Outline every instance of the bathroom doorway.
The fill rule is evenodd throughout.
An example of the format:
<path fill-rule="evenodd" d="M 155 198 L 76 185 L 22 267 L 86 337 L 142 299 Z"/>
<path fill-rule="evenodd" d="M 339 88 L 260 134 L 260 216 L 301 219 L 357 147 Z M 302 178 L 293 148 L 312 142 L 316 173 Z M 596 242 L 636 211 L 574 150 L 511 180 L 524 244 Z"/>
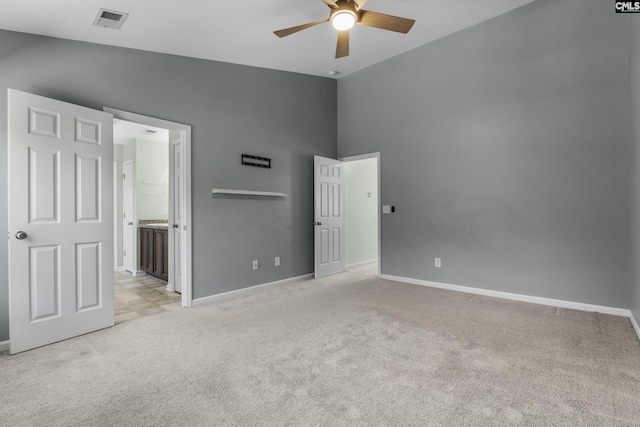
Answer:
<path fill-rule="evenodd" d="M 134 294 L 132 290 L 145 291 L 151 298 L 169 304 L 168 309 L 174 309 L 173 301 L 177 298 L 181 307 L 190 307 L 192 298 L 191 279 L 190 227 L 191 207 L 190 182 L 190 126 L 183 125 L 136 114 L 105 108 L 106 112 L 114 114 L 114 124 L 115 198 L 118 204 L 115 208 L 116 216 L 114 237 L 116 245 L 116 284 L 123 284 L 124 299 L 137 299 L 143 309 L 158 310 Z M 163 300 L 164 295 L 175 297 L 169 302 Z M 124 197 L 131 193 L 129 201 Z M 127 186 L 131 186 L 131 191 L 127 192 Z M 125 307 L 121 306 L 121 311 L 126 312 Z"/>

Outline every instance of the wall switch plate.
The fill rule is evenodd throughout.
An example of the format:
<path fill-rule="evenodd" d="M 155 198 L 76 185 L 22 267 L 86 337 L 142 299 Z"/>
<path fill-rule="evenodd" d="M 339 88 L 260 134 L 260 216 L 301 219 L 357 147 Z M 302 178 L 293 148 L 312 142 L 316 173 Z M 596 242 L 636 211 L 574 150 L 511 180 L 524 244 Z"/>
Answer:
<path fill-rule="evenodd" d="M 278 267 L 280 266 L 280 257 L 275 257 L 275 266 Z"/>
<path fill-rule="evenodd" d="M 163 214 L 167 215 L 169 213 L 168 211 L 168 207 L 164 207 L 163 210 Z"/>
<path fill-rule="evenodd" d="M 257 270 L 259 266 L 258 261 L 259 260 L 253 260 L 253 270 Z"/>
<path fill-rule="evenodd" d="M 390 214 L 391 212 L 391 206 L 389 205 L 383 205 L 382 208 L 382 213 L 385 214 Z"/>
<path fill-rule="evenodd" d="M 434 261 L 435 267 L 440 268 L 441 266 L 441 258 L 434 258 Z"/>

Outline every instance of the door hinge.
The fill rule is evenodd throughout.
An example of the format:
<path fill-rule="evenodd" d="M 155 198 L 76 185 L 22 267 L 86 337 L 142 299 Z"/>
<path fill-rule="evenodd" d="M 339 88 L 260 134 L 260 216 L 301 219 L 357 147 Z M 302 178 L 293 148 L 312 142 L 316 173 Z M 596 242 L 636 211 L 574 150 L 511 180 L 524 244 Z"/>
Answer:
<path fill-rule="evenodd" d="M 126 174 L 123 173 L 122 176 L 123 180 L 127 179 L 126 178 Z"/>
<path fill-rule="evenodd" d="M 126 251 L 127 250 L 123 251 L 123 256 L 126 256 Z"/>
<path fill-rule="evenodd" d="M 7 237 L 9 241 L 10 239 L 10 232 L 7 232 Z"/>

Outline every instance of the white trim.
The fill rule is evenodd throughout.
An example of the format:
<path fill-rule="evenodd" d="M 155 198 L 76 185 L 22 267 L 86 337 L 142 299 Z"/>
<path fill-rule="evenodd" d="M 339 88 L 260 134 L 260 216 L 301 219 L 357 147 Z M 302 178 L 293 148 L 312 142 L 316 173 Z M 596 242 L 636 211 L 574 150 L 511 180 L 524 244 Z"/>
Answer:
<path fill-rule="evenodd" d="M 133 271 L 132 274 L 134 276 L 139 276 L 148 274 L 145 272 L 147 271 L 141 270 L 135 270 L 137 271 Z"/>
<path fill-rule="evenodd" d="M 639 340 L 640 340 L 640 326 L 637 322 L 630 309 L 629 312 L 629 319 L 634 329 Z"/>
<path fill-rule="evenodd" d="M 10 349 L 10 342 L 11 341 L 8 340 L 0 342 L 0 352 L 9 351 Z"/>
<path fill-rule="evenodd" d="M 347 265 L 346 266 L 347 269 L 357 267 L 374 263 L 378 261 L 378 259 L 371 259 L 373 260 L 369 260 L 351 264 Z"/>
<path fill-rule="evenodd" d="M 124 272 L 125 270 L 124 266 L 117 266 L 115 270 L 117 272 Z"/>
<path fill-rule="evenodd" d="M 136 276 L 135 268 L 138 264 L 138 233 L 136 233 L 137 225 L 137 213 L 136 209 L 137 205 L 137 201 L 135 196 L 136 192 L 136 165 L 133 159 L 123 160 L 122 167 L 122 172 L 124 175 L 124 168 L 129 165 L 131 165 L 131 171 L 132 175 L 131 180 L 133 183 L 131 189 L 131 222 L 133 222 L 133 226 L 131 240 L 131 249 L 134 255 L 130 255 L 133 259 L 131 268 L 133 269 L 132 274 Z M 127 233 L 126 229 L 127 225 L 125 223 L 130 221 L 125 221 L 123 217 L 122 233 L 121 233 L 123 252 L 127 250 L 125 247 L 125 233 Z M 123 180 L 122 203 L 124 213 L 125 185 L 124 180 Z M 124 254 L 123 256 L 123 264 L 125 263 Z"/>
<path fill-rule="evenodd" d="M 174 288 L 175 289 L 173 284 L 167 283 L 166 291 L 169 292 L 174 292 Z"/>
<path fill-rule="evenodd" d="M 287 193 L 277 192 L 258 191 L 248 190 L 240 190 L 226 189 L 222 189 L 212 188 L 212 194 L 227 194 L 240 195 L 259 196 L 282 197 L 287 197 Z"/>
<path fill-rule="evenodd" d="M 299 276 L 254 286 L 205 297 L 192 300 L 192 306 L 198 306 L 225 299 L 241 295 L 255 290 L 278 286 L 284 285 L 288 284 L 313 278 L 313 273 L 303 275 Z"/>
<path fill-rule="evenodd" d="M 377 259 L 378 263 L 378 271 L 377 275 L 380 279 L 382 277 L 381 268 L 382 261 L 381 248 L 381 214 L 380 216 L 382 199 L 381 190 L 381 170 L 380 166 L 381 160 L 381 152 L 373 152 L 373 153 L 344 157 L 338 159 L 344 162 L 348 162 L 369 159 L 373 158 L 377 159 L 377 185 L 378 207 L 377 213 L 378 233 L 378 255 Z"/>
<path fill-rule="evenodd" d="M 380 156 L 380 152 L 372 152 L 374 153 L 370 153 L 359 155 L 357 155 L 339 158 L 338 160 L 340 160 L 344 162 L 349 162 L 354 161 L 365 160 L 373 158 L 379 158 Z"/>
<path fill-rule="evenodd" d="M 428 281 L 389 275 L 381 275 L 382 279 L 441 289 L 449 290 L 493 297 L 544 305 L 578 310 L 582 311 L 595 312 L 625 317 L 630 317 L 630 310 L 626 309 L 561 300 L 510 293 L 483 289 Z"/>
<path fill-rule="evenodd" d="M 192 286 L 193 269 L 192 252 L 192 214 L 191 149 L 192 140 L 191 135 L 191 126 L 187 125 L 116 109 L 104 107 L 103 111 L 113 114 L 114 118 L 120 119 L 176 131 L 180 133 L 182 147 L 181 166 L 183 177 L 182 184 L 183 208 L 182 259 L 183 272 L 182 281 L 182 307 L 191 307 L 193 291 Z"/>

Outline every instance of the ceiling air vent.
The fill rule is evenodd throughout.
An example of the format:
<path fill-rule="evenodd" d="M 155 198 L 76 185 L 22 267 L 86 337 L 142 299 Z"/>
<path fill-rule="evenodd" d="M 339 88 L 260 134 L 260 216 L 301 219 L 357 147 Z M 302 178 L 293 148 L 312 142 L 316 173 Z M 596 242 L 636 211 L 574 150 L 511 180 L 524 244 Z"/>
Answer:
<path fill-rule="evenodd" d="M 94 26 L 97 26 L 114 29 L 120 29 L 122 25 L 128 16 L 129 14 L 101 8 L 98 13 L 93 23 Z"/>
<path fill-rule="evenodd" d="M 150 129 L 144 129 L 144 130 L 140 132 L 147 135 L 154 135 L 158 132 L 157 131 Z"/>

